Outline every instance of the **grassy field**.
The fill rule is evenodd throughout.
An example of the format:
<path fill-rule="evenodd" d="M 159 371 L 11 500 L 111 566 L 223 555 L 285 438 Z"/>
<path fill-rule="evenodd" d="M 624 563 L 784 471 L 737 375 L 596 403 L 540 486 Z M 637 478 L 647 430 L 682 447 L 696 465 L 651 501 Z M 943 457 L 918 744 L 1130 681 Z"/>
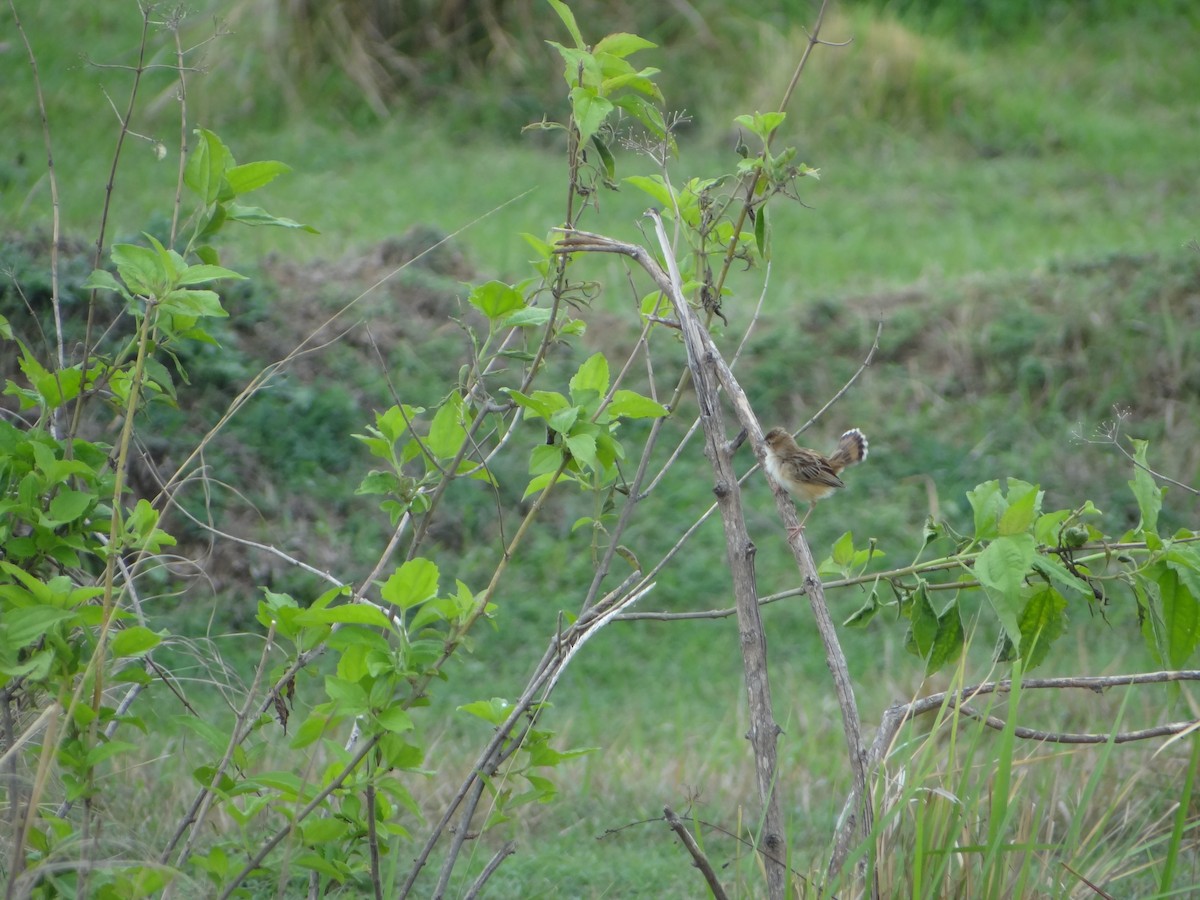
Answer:
<path fill-rule="evenodd" d="M 765 424 L 800 422 L 860 364 L 880 317 L 885 324 L 878 360 L 812 440 L 829 443 L 845 423 L 868 431 L 873 455 L 835 506 L 822 507 L 808 530 L 818 561 L 842 531 L 878 538 L 892 565 L 915 556 L 927 515 L 969 523 L 965 492 L 985 479 L 1015 475 L 1042 483 L 1048 509 L 1094 499 L 1113 535 L 1137 523 L 1128 463 L 1110 446 L 1083 441 L 1117 407 L 1128 410 L 1127 432 L 1152 440 L 1157 467 L 1186 484 L 1200 484 L 1200 255 L 1187 246 L 1199 237 L 1200 109 L 1190 95 L 1200 76 L 1195 13 L 1057 17 L 1000 37 L 928 27 L 863 6 L 838 8 L 822 36 L 851 45 L 817 48 L 782 135 L 822 177 L 802 182 L 803 205 L 776 206 L 769 292 L 739 371 Z M 319 236 L 257 230 L 223 250 L 232 264 L 258 272 L 218 350 L 188 361 L 201 395 L 195 408 L 156 419 L 157 430 L 185 443 L 245 379 L 388 268 L 377 248 L 453 232 L 456 257 L 368 296 L 356 316 L 387 339 L 388 371 L 407 401 L 433 405 L 457 369 L 462 340 L 445 322 L 470 280 L 523 278 L 529 251 L 519 233 L 544 234 L 561 220 L 565 191 L 561 147 L 503 116 L 503 97 L 481 94 L 486 130 L 444 99 L 374 117 L 335 73 L 312 72 L 292 83 L 271 69 L 250 4 L 228 2 L 192 10 L 185 47 L 212 33 L 211 12 L 232 14 L 231 32 L 201 51 L 206 71 L 188 80 L 189 122 L 216 129 L 241 160 L 279 158 L 295 170 L 264 192 L 263 206 L 319 228 Z M 474 872 L 507 836 L 521 846 L 491 883 L 491 897 L 699 897 L 700 880 L 658 817 L 664 803 L 736 832 L 756 810 L 736 625 L 727 619 L 692 623 L 615 622 L 588 647 L 560 684 L 546 723 L 572 745 L 599 749 L 558 773 L 562 795 L 480 842 Z M 367 499 L 349 496 L 367 461 L 349 437 L 390 399 L 375 359 L 356 336 L 305 359 L 265 402 L 250 408 L 213 458 L 234 488 L 216 506 L 242 532 L 304 549 L 319 568 L 362 568 L 387 529 Z M 1117 897 L 1153 893 L 1168 801 L 1187 768 L 1187 747 L 1146 745 L 1107 751 L 1018 751 L 1028 836 L 1071 836 L 1072 862 L 1113 878 Z M 46 92 L 65 231 L 83 247 L 96 235 L 116 127 L 131 75 L 95 63 L 131 64 L 140 24 L 136 4 L 17 4 Z M 818 868 L 848 784 L 838 712 L 806 607 L 796 598 L 766 608 L 794 869 Z M 516 694 L 554 629 L 557 609 L 574 609 L 592 568 L 586 542 L 568 531 L 580 509 L 564 504 L 507 579 L 497 630 L 454 665 L 444 703 Z M 774 28 L 741 21 L 736 44 L 693 84 L 663 63 L 683 94 L 698 98 L 673 177 L 721 173 L 735 165 L 733 114 L 776 104 L 804 38 L 800 21 Z M 235 551 L 211 561 L 216 591 L 194 590 L 179 609 L 161 584 L 160 612 L 178 634 L 220 636 L 171 660 L 179 677 L 215 681 L 219 651 L 239 691 L 260 646 L 251 622 L 256 584 L 304 594 L 314 589 L 306 578 Z M 12 237 L 48 229 L 50 194 L 26 54 L 6 8 L 0 56 L 0 266 L 29 276 L 45 259 Z M 178 101 L 170 71 L 147 71 L 140 113 L 117 175 L 109 240 L 160 229 L 172 202 L 178 157 Z M 889 704 L 932 688 L 904 646 L 903 623 L 881 620 L 843 635 L 867 724 Z M 1152 666 L 1130 606 L 1072 616 L 1072 632 L 1042 674 L 1146 670 Z M 1038 727 L 1085 730 L 1187 717 L 1187 692 L 1125 694 L 1032 700 L 1025 712 Z M 730 605 L 723 541 L 714 519 L 644 603 L 646 609 L 705 609 Z M 914 729 L 899 755 L 913 784 L 958 785 L 964 798 L 984 793 L 995 743 L 974 736 L 975 760 Z M 677 525 L 692 521 L 712 500 L 697 443 L 685 487 L 657 497 L 648 524 L 630 534 L 645 560 L 664 552 Z M 438 538 L 467 582 L 486 573 L 498 540 L 489 500 L 462 490 L 461 533 Z M 797 580 L 764 481 L 747 487 L 762 593 L 790 588 Z M 431 769 L 465 772 L 488 729 L 482 722 L 423 722 Z M 567 373 L 595 347 L 614 353 L 630 345 L 629 300 L 603 298 L 590 312 L 589 343 L 555 361 Z M 584 226 L 631 239 L 648 198 L 628 186 L 603 196 Z M 739 896 L 758 896 L 763 886 L 751 853 L 714 829 L 700 830 Z M 166 706 L 145 755 L 177 754 L 182 762 L 167 797 L 187 799 L 189 743 Z M 762 273 L 735 276 L 726 344 L 750 325 Z M 152 808 L 141 825 L 119 820 L 133 856 L 157 842 Z M 976 635 L 965 680 L 988 674 L 994 634 Z M 1174 526 L 1195 525 L 1195 500 L 1173 490 L 1164 513 Z M 413 789 L 427 811 L 446 799 L 444 780 Z M 1030 896 L 1082 896 L 1058 869 L 1040 883 L 1062 885 Z M 863 601 L 850 589 L 830 596 L 839 622 Z M 152 60 L 170 62 L 170 34 L 152 29 Z M 654 171 L 647 159 L 622 155 L 620 174 Z M 1175 883 L 1200 884 L 1194 848 Z M 389 854 L 402 873 L 412 846 L 397 839 Z M 597 277 L 619 284 L 620 267 L 596 265 Z M 666 47 L 679 68 L 687 53 Z"/>

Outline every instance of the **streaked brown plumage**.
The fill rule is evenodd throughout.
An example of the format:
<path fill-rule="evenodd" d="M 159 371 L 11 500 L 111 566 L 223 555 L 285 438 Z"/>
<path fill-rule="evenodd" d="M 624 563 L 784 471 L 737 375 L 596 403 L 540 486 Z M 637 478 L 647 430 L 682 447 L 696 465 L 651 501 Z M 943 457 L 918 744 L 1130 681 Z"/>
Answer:
<path fill-rule="evenodd" d="M 846 467 L 864 460 L 868 453 L 868 443 L 864 435 L 856 428 L 846 431 L 841 437 L 834 453 L 827 457 L 813 450 L 799 447 L 788 431 L 774 427 L 765 437 L 766 449 L 766 468 L 774 480 L 795 498 L 809 502 L 809 509 L 795 532 L 803 528 L 817 501 L 829 496 L 837 489 L 845 486 L 839 475 Z"/>

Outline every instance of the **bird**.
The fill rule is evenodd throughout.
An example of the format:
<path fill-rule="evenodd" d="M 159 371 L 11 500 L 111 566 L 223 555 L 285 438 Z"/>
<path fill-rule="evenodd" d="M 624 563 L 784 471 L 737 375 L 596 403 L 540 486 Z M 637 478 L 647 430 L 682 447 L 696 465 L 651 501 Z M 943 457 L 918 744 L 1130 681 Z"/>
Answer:
<path fill-rule="evenodd" d="M 868 454 L 868 441 L 859 429 L 853 428 L 845 432 L 839 440 L 836 450 L 828 457 L 814 450 L 800 447 L 784 428 L 774 428 L 765 435 L 766 451 L 766 469 L 773 479 L 795 498 L 809 502 L 809 509 L 797 527 L 789 530 L 789 539 L 794 539 L 802 530 L 817 501 L 829 496 L 837 489 L 845 486 L 839 475 L 847 467 L 865 459 Z"/>

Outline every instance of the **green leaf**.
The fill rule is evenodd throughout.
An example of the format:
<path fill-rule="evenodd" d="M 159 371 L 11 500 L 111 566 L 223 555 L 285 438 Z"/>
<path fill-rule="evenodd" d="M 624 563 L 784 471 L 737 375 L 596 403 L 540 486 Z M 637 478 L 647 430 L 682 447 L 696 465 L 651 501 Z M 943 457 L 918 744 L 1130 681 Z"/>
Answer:
<path fill-rule="evenodd" d="M 1165 644 L 1162 649 L 1166 664 L 1173 669 L 1181 669 L 1186 666 L 1200 639 L 1200 600 L 1179 577 L 1179 572 L 1173 568 L 1164 568 L 1157 577 L 1165 636 Z"/>
<path fill-rule="evenodd" d="M 390 706 L 378 714 L 376 718 L 380 726 L 386 731 L 393 733 L 401 733 L 413 729 L 414 725 L 410 715 L 402 708 L 398 706 Z"/>
<path fill-rule="evenodd" d="M 567 407 L 554 412 L 547 420 L 548 427 L 552 430 L 561 434 L 568 434 L 578 421 L 581 411 L 579 407 Z"/>
<path fill-rule="evenodd" d="M 974 512 L 974 536 L 976 540 L 987 540 L 998 536 L 997 523 L 1006 506 L 1006 502 L 1001 493 L 999 481 L 993 480 L 976 486 L 974 490 L 967 492 L 967 498 Z"/>
<path fill-rule="evenodd" d="M 504 698 L 493 698 L 487 701 L 480 700 L 459 706 L 458 710 L 480 718 L 493 725 L 501 725 L 507 718 L 513 705 Z"/>
<path fill-rule="evenodd" d="M 216 134 L 205 129 L 195 129 L 198 141 L 189 158 L 184 172 L 184 183 L 199 196 L 204 205 L 210 205 L 217 200 L 226 170 L 233 166 L 234 162 L 233 156 Z"/>
<path fill-rule="evenodd" d="M 1021 655 L 1025 662 L 1025 668 L 1030 669 L 1042 663 L 1048 655 L 1054 642 L 1065 632 L 1067 619 L 1066 615 L 1067 601 L 1058 591 L 1046 585 L 1031 596 L 1020 616 L 1019 625 L 1022 636 L 1020 646 Z"/>
<path fill-rule="evenodd" d="M 90 508 L 97 498 L 93 493 L 74 490 L 69 488 L 61 488 L 48 505 L 48 512 L 51 520 L 57 525 L 72 522 L 81 517 Z"/>
<path fill-rule="evenodd" d="M 615 159 L 607 144 L 597 135 L 593 134 L 591 140 L 592 145 L 600 158 L 601 163 L 604 168 L 606 186 L 615 188 Z"/>
<path fill-rule="evenodd" d="M 6 609 L 0 625 L 0 644 L 14 650 L 23 648 L 37 642 L 57 624 L 75 617 L 74 611 L 47 606 L 31 606 L 26 608 Z"/>
<path fill-rule="evenodd" d="M 974 570 L 1008 638 L 1014 646 L 1019 647 L 1021 638 L 1019 618 L 1022 607 L 1022 591 L 1035 554 L 1035 542 L 1032 535 L 1025 533 L 998 537 L 989 544 L 976 560 Z"/>
<path fill-rule="evenodd" d="M 551 310 L 544 307 L 534 307 L 530 306 L 515 311 L 504 318 L 502 324 L 506 327 L 542 327 L 550 321 Z"/>
<path fill-rule="evenodd" d="M 1093 595 L 1091 588 L 1085 581 L 1075 575 L 1060 561 L 1055 557 L 1047 555 L 1037 555 L 1031 563 L 1032 568 L 1059 586 L 1090 599 Z"/>
<path fill-rule="evenodd" d="M 658 45 L 635 34 L 619 32 L 604 37 L 596 45 L 594 49 L 595 54 L 606 53 L 620 58 L 624 58 L 640 50 L 654 48 Z"/>
<path fill-rule="evenodd" d="M 524 308 L 526 304 L 523 295 L 513 287 L 500 281 L 493 280 L 472 288 L 467 300 L 491 321 L 496 321 L 516 311 Z"/>
<path fill-rule="evenodd" d="M 770 136 L 786 118 L 786 114 L 782 112 L 772 112 L 765 114 L 757 113 L 753 115 L 740 115 L 735 117 L 735 122 L 757 136 L 766 143 Z"/>
<path fill-rule="evenodd" d="M 526 499 L 546 489 L 554 480 L 556 472 L 550 472 L 538 475 L 529 482 L 523 495 L 522 500 Z"/>
<path fill-rule="evenodd" d="M 849 565 L 854 555 L 854 550 L 852 532 L 846 531 L 834 544 L 832 550 L 832 559 L 836 565 L 843 568 Z"/>
<path fill-rule="evenodd" d="M 178 289 L 171 292 L 161 299 L 160 308 L 165 312 L 192 317 L 227 317 L 228 313 L 221 305 L 219 296 L 215 291 L 188 289 Z"/>
<path fill-rule="evenodd" d="M 207 264 L 187 266 L 179 276 L 176 283 L 180 285 L 191 285 L 221 279 L 246 280 L 247 277 L 235 271 L 220 266 Z"/>
<path fill-rule="evenodd" d="M 570 405 L 565 397 L 555 392 L 537 391 L 528 396 L 514 389 L 502 389 L 513 401 L 533 414 L 548 421 L 555 411 L 565 408 Z"/>
<path fill-rule="evenodd" d="M 957 602 L 952 604 L 937 620 L 937 631 L 926 658 L 926 675 L 931 674 L 958 661 L 965 644 L 965 635 Z"/>
<path fill-rule="evenodd" d="M 938 618 L 930 602 L 926 586 L 923 581 L 913 594 L 911 607 L 909 611 L 910 626 L 906 642 L 907 649 L 924 660 L 933 648 L 938 632 Z"/>
<path fill-rule="evenodd" d="M 614 104 L 609 100 L 599 95 L 596 90 L 588 87 L 574 87 L 570 93 L 573 114 L 580 133 L 580 142 L 586 142 L 599 130 L 604 121 L 614 109 Z"/>
<path fill-rule="evenodd" d="M 1037 514 L 1042 495 L 1038 486 L 1009 477 L 1007 481 L 1007 506 L 998 522 L 998 531 L 1000 535 L 1020 534 L 1029 530 Z"/>
<path fill-rule="evenodd" d="M 624 183 L 628 184 L 642 191 L 652 197 L 664 210 L 673 213 L 675 208 L 675 198 L 662 176 L 654 176 L 629 176 L 623 179 Z"/>
<path fill-rule="evenodd" d="M 281 174 L 285 174 L 291 171 L 290 167 L 279 161 L 268 160 L 253 162 L 229 168 L 225 175 L 229 188 L 235 196 L 255 190 L 268 184 Z"/>
<path fill-rule="evenodd" d="M 535 447 L 531 453 L 529 475 L 542 475 L 557 471 L 563 462 L 563 452 L 561 447 L 557 445 L 542 444 Z"/>
<path fill-rule="evenodd" d="M 327 608 L 315 609 L 311 608 L 299 611 L 292 619 L 293 623 L 300 627 L 309 627 L 334 624 L 360 624 L 374 627 L 391 628 L 392 623 L 389 617 L 376 607 L 368 604 L 351 603 Z"/>
<path fill-rule="evenodd" d="M 162 639 L 160 635 L 142 626 L 131 626 L 117 632 L 113 638 L 111 644 L 112 654 L 116 657 L 137 657 L 143 655 L 158 646 Z"/>
<path fill-rule="evenodd" d="M 597 395 L 602 396 L 607 392 L 609 385 L 609 369 L 607 360 L 602 353 L 596 353 L 582 364 L 577 372 L 570 380 L 569 386 L 571 397 L 579 406 L 587 399 L 585 392 L 593 391 Z"/>
<path fill-rule="evenodd" d="M 367 710 L 368 706 L 367 694 L 363 687 L 360 683 L 350 682 L 335 676 L 325 676 L 325 691 L 328 697 L 337 705 L 339 712 L 348 715 L 356 715 Z"/>
<path fill-rule="evenodd" d="M 598 459 L 596 453 L 596 441 L 594 437 L 588 434 L 577 434 L 566 437 L 566 443 L 567 447 L 573 457 L 594 471 L 601 472 L 603 468 Z"/>
<path fill-rule="evenodd" d="M 634 419 L 645 418 L 657 418 L 669 415 L 669 411 L 666 407 L 650 398 L 629 390 L 621 389 L 614 393 L 612 401 L 607 408 L 608 414 L 614 417 Z"/>
<path fill-rule="evenodd" d="M 110 758 L 123 753 L 138 749 L 137 745 L 129 742 L 121 741 L 105 741 L 92 747 L 86 755 L 86 763 L 87 767 L 93 767 Z"/>
<path fill-rule="evenodd" d="M 1134 455 L 1135 467 L 1133 480 L 1128 483 L 1136 498 L 1141 514 L 1141 527 L 1144 532 L 1157 533 L 1158 516 L 1161 509 L 1163 493 L 1148 470 L 1147 454 L 1149 443 L 1144 440 L 1132 440 L 1135 450 Z"/>
<path fill-rule="evenodd" d="M 131 244 L 115 244 L 111 251 L 111 257 L 128 289 L 135 294 L 156 297 L 166 292 L 169 287 L 169 276 L 160 256 L 153 249 Z"/>
<path fill-rule="evenodd" d="M 770 257 L 767 246 L 767 209 L 765 205 L 757 209 L 754 222 L 754 231 L 756 248 L 763 259 L 769 261 Z"/>
<path fill-rule="evenodd" d="M 563 0 L 547 0 L 563 22 L 572 38 L 575 43 L 576 48 L 582 49 L 586 46 L 584 42 L 572 11 Z"/>
<path fill-rule="evenodd" d="M 108 290 L 119 294 L 129 300 L 130 295 L 111 273 L 102 269 L 95 269 L 81 287 L 88 289 Z"/>
<path fill-rule="evenodd" d="M 1035 538 L 1039 544 L 1047 546 L 1058 546 L 1060 531 L 1065 522 L 1072 517 L 1074 511 L 1065 509 L 1039 515 L 1034 526 L 1034 532 Z"/>
<path fill-rule="evenodd" d="M 317 229 L 309 225 L 297 222 L 289 218 L 275 216 L 258 207 L 250 207 L 230 202 L 225 208 L 225 214 L 228 220 L 254 227 L 263 226 L 270 226 L 301 230 L 314 234 L 320 233 Z"/>
<path fill-rule="evenodd" d="M 405 610 L 422 603 L 436 596 L 439 574 L 438 566 L 430 560 L 418 557 L 404 563 L 392 574 L 381 589 L 381 596 L 385 601 Z"/>
<path fill-rule="evenodd" d="M 463 423 L 463 398 L 457 391 L 453 391 L 444 403 L 439 407 L 432 420 L 429 433 L 425 443 L 430 452 L 440 459 L 449 459 L 455 457 L 466 438 L 466 429 Z"/>

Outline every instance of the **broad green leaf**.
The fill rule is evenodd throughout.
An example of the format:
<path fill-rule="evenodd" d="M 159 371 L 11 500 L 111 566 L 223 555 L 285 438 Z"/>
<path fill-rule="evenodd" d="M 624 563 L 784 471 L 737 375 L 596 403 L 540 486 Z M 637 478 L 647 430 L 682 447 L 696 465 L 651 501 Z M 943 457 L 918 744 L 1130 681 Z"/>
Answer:
<path fill-rule="evenodd" d="M 390 628 L 392 623 L 389 617 L 376 607 L 368 604 L 352 603 L 327 608 L 302 610 L 295 614 L 292 620 L 295 625 L 302 627 L 336 624 L 358 624 L 377 627 Z"/>
<path fill-rule="evenodd" d="M 472 288 L 467 300 L 490 320 L 495 321 L 525 307 L 525 300 L 521 293 L 511 286 L 499 281 L 493 280 Z"/>
<path fill-rule="evenodd" d="M 1161 509 L 1163 493 L 1148 470 L 1147 453 L 1149 444 L 1146 440 L 1132 440 L 1135 449 L 1134 456 L 1135 464 L 1134 479 L 1128 483 L 1137 500 L 1141 516 L 1141 528 L 1146 532 L 1157 533 L 1158 516 Z"/>
<path fill-rule="evenodd" d="M 325 676 L 325 691 L 330 700 L 337 704 L 340 712 L 347 715 L 354 715 L 367 710 L 368 706 L 367 694 L 361 683 L 347 681 L 335 676 Z"/>
<path fill-rule="evenodd" d="M 493 698 L 487 701 L 481 700 L 458 706 L 458 710 L 480 718 L 493 725 L 501 725 L 507 718 L 513 705 L 504 698 Z"/>
<path fill-rule="evenodd" d="M 755 244 L 759 254 L 765 260 L 769 260 L 770 256 L 768 251 L 767 242 L 768 233 L 767 228 L 767 207 L 764 205 L 757 210 L 754 222 L 754 228 Z"/>
<path fill-rule="evenodd" d="M 38 641 L 60 622 L 74 618 L 75 614 L 73 610 L 40 605 L 16 609 L 6 609 L 0 625 L 0 645 L 13 650 L 24 648 Z"/>
<path fill-rule="evenodd" d="M 201 283 L 221 279 L 246 280 L 246 276 L 232 270 L 216 265 L 193 265 L 185 268 L 178 276 L 177 284 L 183 286 Z"/>
<path fill-rule="evenodd" d="M 740 115 L 735 117 L 734 122 L 740 125 L 766 142 L 770 136 L 786 118 L 786 114 L 782 112 L 772 112 L 765 114 L 757 113 L 753 115 Z"/>
<path fill-rule="evenodd" d="M 1066 614 L 1067 600 L 1053 587 L 1046 586 L 1032 594 L 1021 613 L 1019 624 L 1021 634 L 1020 653 L 1028 670 L 1042 663 L 1050 651 L 1052 644 L 1065 632 L 1067 619 Z"/>
<path fill-rule="evenodd" d="M 1031 567 L 1062 588 L 1089 598 L 1093 597 L 1092 589 L 1085 581 L 1075 575 L 1057 558 L 1051 555 L 1038 555 L 1032 560 Z"/>
<path fill-rule="evenodd" d="M 670 188 L 661 176 L 629 176 L 623 179 L 624 183 L 629 184 L 649 195 L 661 206 L 664 211 L 669 211 L 673 214 L 675 207 L 675 198 Z"/>
<path fill-rule="evenodd" d="M 1035 523 L 1034 530 L 1035 538 L 1039 544 L 1047 546 L 1057 546 L 1063 524 L 1073 515 L 1073 511 L 1065 509 L 1039 515 Z"/>
<path fill-rule="evenodd" d="M 566 437 L 566 444 L 572 456 L 578 461 L 594 471 L 601 471 L 602 467 L 596 455 L 596 442 L 594 437 L 588 434 L 576 434 Z"/>
<path fill-rule="evenodd" d="M 843 568 L 849 565 L 854 555 L 854 550 L 852 532 L 846 531 L 834 544 L 832 550 L 832 558 L 835 564 Z"/>
<path fill-rule="evenodd" d="M 604 37 L 595 45 L 594 52 L 598 54 L 607 53 L 617 57 L 624 58 L 640 50 L 654 48 L 658 45 L 635 34 L 619 32 Z"/>
<path fill-rule="evenodd" d="M 87 767 L 93 767 L 119 754 L 138 749 L 138 745 L 123 741 L 104 741 L 90 748 L 86 756 L 86 763 Z"/>
<path fill-rule="evenodd" d="M 666 407 L 650 398 L 629 390 L 622 389 L 615 392 L 611 403 L 607 408 L 607 412 L 613 417 L 634 419 L 643 418 L 655 418 L 668 416 L 669 411 Z"/>
<path fill-rule="evenodd" d="M 558 15 L 566 27 L 574 42 L 576 47 L 581 49 L 586 46 L 584 42 L 572 11 L 566 3 L 561 0 L 546 0 Z"/>
<path fill-rule="evenodd" d="M 169 289 L 169 275 L 159 255 L 153 249 L 131 244 L 115 244 L 111 251 L 111 257 L 123 281 L 132 293 L 150 297 L 158 297 Z"/>
<path fill-rule="evenodd" d="M 405 610 L 424 602 L 436 596 L 439 574 L 438 566 L 430 560 L 419 557 L 405 562 L 390 576 L 381 589 L 381 596 L 385 601 Z"/>
<path fill-rule="evenodd" d="M 1000 517 L 998 524 L 999 535 L 1012 535 L 1027 532 L 1032 525 L 1037 514 L 1042 494 L 1038 486 L 1010 478 L 1007 481 L 1007 500 L 1008 506 Z"/>
<path fill-rule="evenodd" d="M 551 310 L 544 307 L 534 307 L 530 306 L 515 311 L 504 318 L 502 324 L 506 327 L 541 327 L 549 322 L 551 315 Z"/>
<path fill-rule="evenodd" d="M 556 472 L 550 472 L 538 475 L 531 479 L 522 497 L 522 501 L 546 489 L 555 479 Z"/>
<path fill-rule="evenodd" d="M 1163 649 L 1166 664 L 1173 669 L 1185 669 L 1200 639 L 1200 600 L 1179 577 L 1179 573 L 1173 568 L 1164 568 L 1158 573 L 1157 584 L 1159 589 L 1165 642 Z"/>
<path fill-rule="evenodd" d="M 165 312 L 192 317 L 227 317 L 228 313 L 221 305 L 219 296 L 215 291 L 188 289 L 176 289 L 161 298 L 160 308 Z"/>
<path fill-rule="evenodd" d="M 503 389 L 518 405 L 541 418 L 548 420 L 555 411 L 569 406 L 568 400 L 559 393 L 544 391 L 536 391 L 530 395 L 526 395 L 514 389 Z"/>
<path fill-rule="evenodd" d="M 124 286 L 120 284 L 112 274 L 106 270 L 96 268 L 81 287 L 87 289 L 98 289 L 111 291 L 120 294 L 128 299 L 129 295 Z"/>
<path fill-rule="evenodd" d="M 568 407 L 555 412 L 548 418 L 547 423 L 550 429 L 561 434 L 568 434 L 578 421 L 581 411 L 579 407 Z"/>
<path fill-rule="evenodd" d="M 531 454 L 529 469 L 529 475 L 541 475 L 556 472 L 562 464 L 563 458 L 562 448 L 557 445 L 541 444 L 534 448 Z"/>
<path fill-rule="evenodd" d="M 615 107 L 610 100 L 599 95 L 594 89 L 587 87 L 576 87 L 571 90 L 570 97 L 574 117 L 580 133 L 580 142 L 586 142 L 599 130 L 604 121 Z"/>
<path fill-rule="evenodd" d="M 162 639 L 160 635 L 142 626 L 131 626 L 117 632 L 113 638 L 111 644 L 112 654 L 117 657 L 135 657 L 143 655 L 158 646 Z"/>
<path fill-rule="evenodd" d="M 410 715 L 400 706 L 390 706 L 379 713 L 376 718 L 382 728 L 386 731 L 394 733 L 401 733 L 413 729 L 414 726 Z"/>
<path fill-rule="evenodd" d="M 314 846 L 336 842 L 344 837 L 351 824 L 340 818 L 311 816 L 300 824 L 301 834 L 305 843 Z M 344 877 L 344 873 L 330 866 L 328 861 L 314 854 L 310 854 L 297 861 L 305 867 L 317 870 L 334 878 Z"/>
<path fill-rule="evenodd" d="M 974 536 L 976 540 L 987 540 L 998 536 L 997 523 L 1007 504 L 1000 490 L 1000 484 L 996 479 L 978 485 L 966 495 L 974 512 Z"/>
<path fill-rule="evenodd" d="M 582 364 L 577 372 L 570 380 L 569 387 L 572 398 L 578 403 L 588 390 L 600 395 L 606 394 L 609 386 L 609 369 L 607 360 L 602 353 L 596 353 Z"/>
<path fill-rule="evenodd" d="M 453 391 L 434 415 L 425 443 L 432 454 L 440 459 L 452 459 L 461 448 L 467 433 L 462 421 L 463 413 L 463 399 L 457 391 Z"/>
<path fill-rule="evenodd" d="M 931 674 L 958 661 L 965 644 L 965 635 L 957 602 L 952 604 L 937 619 L 937 632 L 926 658 L 926 675 Z"/>
<path fill-rule="evenodd" d="M 235 221 L 250 226 L 270 226 L 301 230 L 314 234 L 321 233 L 312 226 L 284 217 L 277 217 L 258 207 L 245 206 L 234 203 L 229 203 L 224 207 L 225 215 L 230 221 Z"/>
<path fill-rule="evenodd" d="M 918 657 L 925 659 L 933 648 L 938 633 L 938 618 L 931 605 L 925 584 L 922 582 L 914 593 L 912 599 L 912 605 L 909 611 L 910 626 L 906 642 L 907 649 Z"/>
<path fill-rule="evenodd" d="M 606 79 L 601 83 L 601 93 L 608 96 L 621 89 L 628 88 L 635 90 L 661 103 L 664 99 L 662 93 L 651 77 L 661 71 L 655 68 L 646 68 L 634 73 L 629 73 Z M 624 107 L 622 103 L 615 104 Z"/>
<path fill-rule="evenodd" d="M 271 160 L 253 162 L 242 165 L 234 166 L 224 173 L 230 189 L 235 196 L 250 192 L 268 184 L 280 175 L 290 172 L 291 168 L 282 162 Z"/>
<path fill-rule="evenodd" d="M 204 205 L 210 205 L 217 200 L 226 171 L 234 164 L 233 156 L 216 134 L 205 129 L 195 129 L 198 140 L 190 155 L 185 170 L 184 183 L 199 196 Z"/>
<path fill-rule="evenodd" d="M 71 522 L 81 517 L 96 500 L 96 496 L 90 492 L 79 491 L 64 487 L 60 489 L 50 502 L 48 508 L 49 517 L 56 523 L 61 524 Z"/>
<path fill-rule="evenodd" d="M 1014 646 L 1019 647 L 1021 638 L 1019 623 L 1019 616 L 1023 607 L 1022 590 L 1035 553 L 1035 543 L 1032 535 L 1025 533 L 998 537 L 989 544 L 976 560 L 974 570 L 1007 636 Z"/>
<path fill-rule="evenodd" d="M 615 188 L 615 184 L 611 184 L 615 178 L 615 159 L 607 144 L 599 136 L 594 134 L 591 139 L 592 146 L 596 151 L 604 168 L 604 172 L 607 185 Z"/>

